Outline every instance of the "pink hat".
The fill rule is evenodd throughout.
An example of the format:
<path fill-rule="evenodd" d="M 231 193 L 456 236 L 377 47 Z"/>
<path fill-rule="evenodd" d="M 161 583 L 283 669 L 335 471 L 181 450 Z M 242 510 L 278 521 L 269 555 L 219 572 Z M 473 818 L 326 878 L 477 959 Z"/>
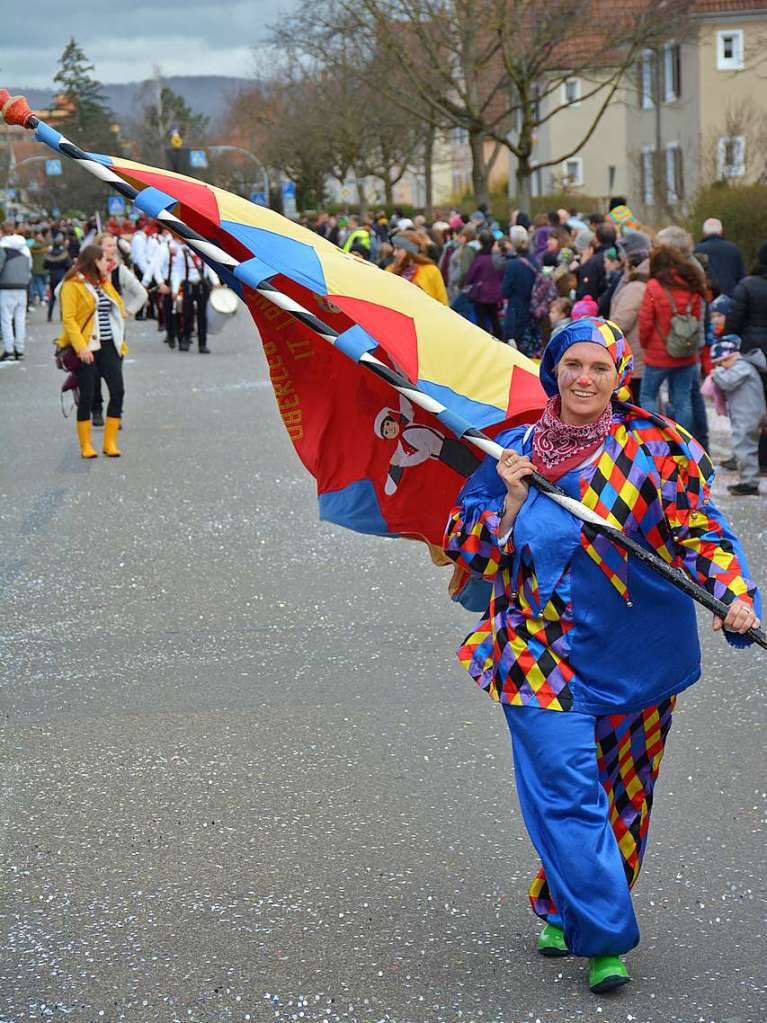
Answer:
<path fill-rule="evenodd" d="M 464 227 L 464 222 L 462 218 L 459 214 L 455 214 L 450 218 L 449 222 L 449 226 L 454 229 L 460 229 Z"/>
<path fill-rule="evenodd" d="M 591 296 L 587 295 L 573 305 L 571 316 L 573 320 L 589 317 L 596 317 L 599 313 L 597 304 Z"/>

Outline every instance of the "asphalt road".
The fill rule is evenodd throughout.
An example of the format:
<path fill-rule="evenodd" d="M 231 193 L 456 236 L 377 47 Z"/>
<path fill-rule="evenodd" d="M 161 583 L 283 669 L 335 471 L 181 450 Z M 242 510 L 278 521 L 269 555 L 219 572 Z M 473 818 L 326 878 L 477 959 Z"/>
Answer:
<path fill-rule="evenodd" d="M 752 1023 L 765 1019 L 767 1003 L 765 900 L 765 654 L 728 648 L 702 618 L 705 677 L 680 700 L 659 784 L 649 854 L 635 898 L 643 939 L 628 961 L 635 981 L 613 998 L 590 995 L 583 960 L 544 961 L 533 949 L 538 928 L 524 896 L 535 861 L 515 803 L 510 748 L 502 715 L 463 673 L 452 655 L 471 619 L 445 599 L 446 578 L 414 543 L 367 538 L 318 522 L 313 485 L 294 454 L 277 415 L 256 335 L 242 311 L 207 356 L 167 351 L 150 323 L 133 325 L 121 459 L 80 460 L 73 421 L 62 419 L 49 343 L 55 332 L 34 311 L 24 364 L 0 367 L 0 659 L 0 1022 L 69 1019 L 76 1022 L 377 1021 Z M 732 500 L 718 483 L 722 505 L 743 537 L 756 576 L 767 582 L 765 498 Z"/>

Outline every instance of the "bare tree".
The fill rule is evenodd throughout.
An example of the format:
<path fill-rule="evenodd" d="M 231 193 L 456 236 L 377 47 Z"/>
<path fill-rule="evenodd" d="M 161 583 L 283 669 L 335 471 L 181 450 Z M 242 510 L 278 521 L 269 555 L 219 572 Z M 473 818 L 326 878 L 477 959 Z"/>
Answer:
<path fill-rule="evenodd" d="M 487 201 L 490 172 L 503 149 L 515 156 L 518 201 L 528 202 L 535 169 L 557 165 L 579 151 L 591 137 L 629 69 L 644 49 L 673 34 L 678 39 L 693 0 L 626 0 L 618 5 L 602 0 L 304 0 L 292 18 L 275 32 L 275 41 L 303 51 L 315 67 L 334 61 L 338 39 L 356 55 L 359 75 L 373 78 L 379 60 L 400 68 L 394 84 L 377 74 L 383 94 L 405 114 L 423 120 L 434 128 L 455 127 L 466 129 L 472 160 L 472 185 L 478 199 Z M 597 109 L 576 145 L 541 162 L 535 161 L 535 136 L 576 102 L 596 98 Z M 560 100 L 563 85 L 575 75 L 588 81 L 587 90 L 576 98 Z"/>
<path fill-rule="evenodd" d="M 325 198 L 325 180 L 333 172 L 333 159 L 324 125 L 327 112 L 321 92 L 313 81 L 305 78 L 290 78 L 278 69 L 268 81 L 263 80 L 236 95 L 221 128 L 220 141 L 229 145 L 239 146 L 254 156 L 271 172 L 269 176 L 272 180 L 283 174 L 296 182 L 298 207 L 307 208 L 321 205 Z M 242 186 L 243 175 L 252 175 L 252 165 L 237 160 L 235 153 L 232 159 L 216 161 L 213 166 L 219 184 L 225 187 Z"/>

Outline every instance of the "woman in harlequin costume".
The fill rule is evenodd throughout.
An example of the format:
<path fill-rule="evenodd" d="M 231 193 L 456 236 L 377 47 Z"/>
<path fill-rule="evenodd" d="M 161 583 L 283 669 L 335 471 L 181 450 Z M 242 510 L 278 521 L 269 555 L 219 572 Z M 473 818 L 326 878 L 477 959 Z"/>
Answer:
<path fill-rule="evenodd" d="M 709 496 L 714 469 L 703 448 L 678 425 L 625 403 L 632 353 L 616 325 L 593 317 L 573 322 L 552 337 L 541 363 L 541 380 L 550 398 L 538 423 L 498 435 L 505 452 L 498 461 L 487 458 L 463 487 L 446 529 L 445 548 L 450 558 L 493 584 L 489 608 L 458 654 L 472 676 L 503 707 L 512 739 L 516 786 L 525 824 L 543 865 L 529 890 L 533 911 L 546 922 L 537 944 L 542 954 L 590 957 L 589 987 L 597 993 L 614 988 L 630 980 L 622 956 L 639 943 L 639 933 L 630 895 L 645 850 L 653 792 L 677 694 L 698 680 L 701 662 L 693 601 L 619 549 L 525 481 L 533 469 L 687 573 L 730 607 L 725 621 L 713 622 L 733 646 L 747 646 L 746 630 L 759 624 L 760 602 L 737 539 Z"/>

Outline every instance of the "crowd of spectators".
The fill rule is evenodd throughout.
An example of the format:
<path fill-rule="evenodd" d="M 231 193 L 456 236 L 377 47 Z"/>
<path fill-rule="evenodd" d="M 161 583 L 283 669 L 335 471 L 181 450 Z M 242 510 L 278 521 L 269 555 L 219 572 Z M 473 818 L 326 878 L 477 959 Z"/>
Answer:
<path fill-rule="evenodd" d="M 523 211 L 513 210 L 507 223 L 497 222 L 483 205 L 467 216 L 454 208 L 430 222 L 422 213 L 410 218 L 381 211 L 368 218 L 320 213 L 302 218 L 305 225 L 345 250 L 403 277 L 485 329 L 499 341 L 513 345 L 532 359 L 539 359 L 553 332 L 576 317 L 602 316 L 616 323 L 627 337 L 635 359 L 631 398 L 648 410 L 670 415 L 708 447 L 709 431 L 704 391 L 732 420 L 734 455 L 722 464 L 739 472 L 740 480 L 729 488 L 736 495 L 758 494 L 759 476 L 767 474 L 767 361 L 767 241 L 749 274 L 739 247 L 725 237 L 723 224 L 713 217 L 705 221 L 697 245 L 686 231 L 675 224 L 656 231 L 637 222 L 625 198 L 616 197 L 605 214 L 558 208 L 531 220 Z"/>
<path fill-rule="evenodd" d="M 726 238 L 723 225 L 715 218 L 706 219 L 697 245 L 683 228 L 673 225 L 656 231 L 638 222 L 624 197 L 614 198 L 606 214 L 559 208 L 531 219 L 524 211 L 512 210 L 508 222 L 498 222 L 483 204 L 469 215 L 453 208 L 430 220 L 422 212 L 411 217 L 379 211 L 370 217 L 319 212 L 301 216 L 300 223 L 346 251 L 401 277 L 534 360 L 540 357 L 553 332 L 576 317 L 603 316 L 615 322 L 627 337 L 634 356 L 632 399 L 647 409 L 671 415 L 707 447 L 709 441 L 705 394 L 733 421 L 733 457 L 723 463 L 741 475 L 732 493 L 757 494 L 759 476 L 767 471 L 767 400 L 767 241 L 749 273 L 738 245 Z M 46 304 L 48 321 L 54 313 L 58 285 L 84 247 L 95 239 L 101 227 L 95 218 L 85 223 L 63 220 L 6 226 L 0 244 L 0 324 L 3 346 L 0 362 L 23 359 L 26 309 Z M 105 231 L 119 239 L 128 264 L 137 227 L 129 218 L 111 218 Z"/>

